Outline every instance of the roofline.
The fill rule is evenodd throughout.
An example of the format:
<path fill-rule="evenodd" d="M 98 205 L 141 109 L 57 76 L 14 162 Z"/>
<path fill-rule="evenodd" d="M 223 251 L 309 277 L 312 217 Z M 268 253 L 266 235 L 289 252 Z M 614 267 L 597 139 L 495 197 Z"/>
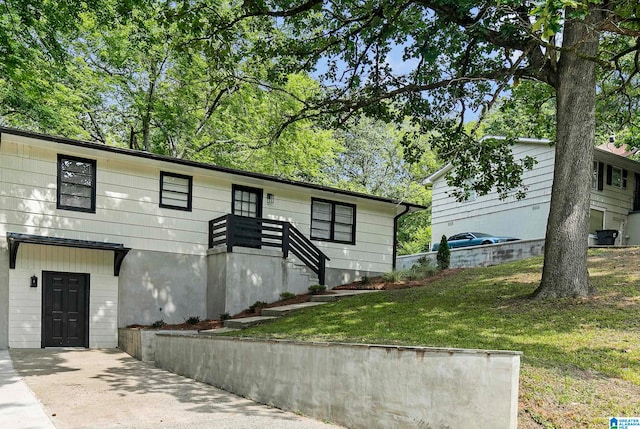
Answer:
<path fill-rule="evenodd" d="M 434 182 L 447 173 L 454 167 L 451 163 L 447 163 L 444 167 L 438 170 L 428 177 L 423 181 L 423 185 L 428 187 L 432 186 Z M 543 144 L 550 145 L 554 141 L 547 139 L 527 138 L 521 137 L 515 139 L 516 143 L 537 144 Z M 478 141 L 480 142 L 491 139 L 494 140 L 507 140 L 507 137 L 501 136 L 487 135 L 489 136 L 484 136 Z"/>
<path fill-rule="evenodd" d="M 599 158 L 606 160 L 608 163 L 610 159 L 615 159 L 615 161 L 619 166 L 623 166 L 634 171 L 640 171 L 640 163 L 637 161 L 628 157 L 613 153 L 606 150 L 598 147 L 594 147 L 594 155 L 599 153 Z"/>
<path fill-rule="evenodd" d="M 344 190 L 320 185 L 304 182 L 291 180 L 269 175 L 213 165 L 199 162 L 155 154 L 148 152 L 105 145 L 87 141 L 77 140 L 34 132 L 0 126 L 0 138 L 3 133 L 13 135 L 44 140 L 67 145 L 82 147 L 129 156 L 176 164 L 224 173 L 231 174 L 300 187 L 366 199 L 380 202 L 406 206 L 412 211 L 426 209 L 428 208 L 422 205 L 351 191 Z"/>

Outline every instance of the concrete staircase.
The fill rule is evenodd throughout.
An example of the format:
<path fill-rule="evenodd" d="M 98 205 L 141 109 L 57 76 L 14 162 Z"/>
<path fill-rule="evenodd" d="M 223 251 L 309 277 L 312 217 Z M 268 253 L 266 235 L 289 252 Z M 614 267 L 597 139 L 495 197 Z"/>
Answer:
<path fill-rule="evenodd" d="M 204 331 L 200 331 L 200 334 L 209 335 L 215 335 L 246 328 L 268 322 L 291 313 L 298 310 L 337 301 L 342 298 L 364 294 L 380 292 L 376 290 L 330 290 L 331 294 L 315 295 L 311 296 L 311 301 L 307 302 L 275 307 L 262 309 L 261 316 L 255 316 L 243 318 L 226 320 L 224 323 L 224 328 Z"/>

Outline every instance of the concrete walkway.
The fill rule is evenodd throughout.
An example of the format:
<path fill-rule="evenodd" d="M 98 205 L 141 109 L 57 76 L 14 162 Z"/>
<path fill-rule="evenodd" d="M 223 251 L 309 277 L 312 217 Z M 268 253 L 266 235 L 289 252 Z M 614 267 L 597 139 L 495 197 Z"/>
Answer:
<path fill-rule="evenodd" d="M 10 353 L 14 368 L 25 382 L 20 382 L 15 372 L 7 371 L 8 386 L 3 377 L 0 389 L 0 426 L 10 428 L 52 428 L 48 415 L 58 429 L 75 428 L 133 428 L 137 429 L 156 428 L 184 429 L 191 428 L 277 428 L 324 429 L 339 427 L 277 409 L 264 406 L 213 387 L 154 367 L 136 360 L 123 352 L 115 349 L 12 349 Z M 15 416 L 21 425 L 5 424 L 5 416 Z M 29 389 L 34 393 L 44 406 L 45 413 Z M 9 390 L 17 388 L 20 392 L 16 394 Z M 9 365 L 2 359 L 2 368 Z"/>
<path fill-rule="evenodd" d="M 8 350 L 0 350 L 0 425 L 2 428 L 23 429 L 55 429 L 44 408 L 26 384 L 14 370 Z"/>

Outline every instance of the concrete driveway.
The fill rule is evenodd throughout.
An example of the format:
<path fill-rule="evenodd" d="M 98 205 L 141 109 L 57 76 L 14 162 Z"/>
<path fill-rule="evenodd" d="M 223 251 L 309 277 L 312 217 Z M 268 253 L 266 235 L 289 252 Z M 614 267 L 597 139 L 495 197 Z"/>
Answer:
<path fill-rule="evenodd" d="M 10 353 L 14 368 L 43 405 L 47 414 L 58 429 L 73 428 L 169 428 L 173 429 L 192 428 L 293 428 L 326 429 L 339 427 L 259 404 L 213 387 L 166 371 L 136 360 L 121 351 L 113 349 L 78 350 L 74 349 L 11 349 Z"/>

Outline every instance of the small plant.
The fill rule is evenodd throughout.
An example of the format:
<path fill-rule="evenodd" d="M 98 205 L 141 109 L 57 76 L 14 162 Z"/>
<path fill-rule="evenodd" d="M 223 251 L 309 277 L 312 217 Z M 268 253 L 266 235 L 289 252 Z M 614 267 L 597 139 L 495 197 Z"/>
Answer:
<path fill-rule="evenodd" d="M 360 284 L 365 285 L 370 284 L 371 280 L 370 277 L 365 275 L 364 277 L 363 275 L 360 281 Z"/>
<path fill-rule="evenodd" d="M 227 320 L 231 318 L 230 314 L 227 312 L 220 314 L 219 318 L 220 318 L 221 321 Z"/>
<path fill-rule="evenodd" d="M 402 273 L 399 271 L 393 270 L 382 275 L 382 278 L 384 282 L 391 283 L 395 283 L 401 280 L 402 278 Z"/>
<path fill-rule="evenodd" d="M 431 265 L 432 261 L 428 258 L 423 256 L 416 260 L 413 266 L 408 270 L 404 272 L 404 277 L 410 280 L 419 280 L 434 276 L 438 272 L 437 268 Z"/>
<path fill-rule="evenodd" d="M 258 313 L 260 309 L 264 308 L 267 304 L 266 302 L 261 301 L 257 301 L 249 307 L 249 311 L 253 313 Z"/>
<path fill-rule="evenodd" d="M 319 294 L 325 291 L 326 290 L 326 286 L 317 284 L 309 287 L 308 289 L 311 294 Z"/>
<path fill-rule="evenodd" d="M 290 299 L 295 298 L 296 295 L 292 293 L 288 292 L 283 292 L 281 293 L 280 294 L 280 300 L 286 300 Z"/>
<path fill-rule="evenodd" d="M 152 323 L 151 327 L 154 328 L 162 328 L 165 324 L 164 320 L 160 319 Z"/>
<path fill-rule="evenodd" d="M 437 264 L 438 269 L 443 270 L 448 269 L 450 265 L 450 251 L 447 239 L 445 235 L 442 235 L 436 258 Z"/>
<path fill-rule="evenodd" d="M 199 323 L 200 321 L 200 317 L 198 316 L 191 316 L 187 318 L 186 317 L 185 322 L 190 325 L 195 325 Z"/>

